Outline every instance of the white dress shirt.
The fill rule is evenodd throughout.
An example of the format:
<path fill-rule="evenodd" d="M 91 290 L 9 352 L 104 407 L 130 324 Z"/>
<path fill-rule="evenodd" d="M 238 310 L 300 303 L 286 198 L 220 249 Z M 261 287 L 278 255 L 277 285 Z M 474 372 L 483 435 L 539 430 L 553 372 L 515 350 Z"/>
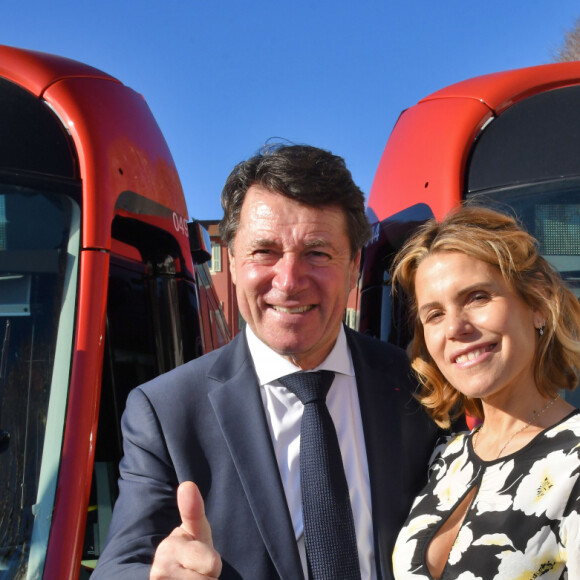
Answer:
<path fill-rule="evenodd" d="M 334 422 L 343 459 L 354 519 L 362 580 L 376 580 L 369 476 L 354 368 L 343 327 L 332 350 L 325 360 L 313 370 L 330 370 L 336 373 L 327 397 L 327 406 Z M 278 382 L 278 378 L 302 370 L 275 352 L 257 338 L 247 324 L 246 334 L 250 351 L 258 378 L 263 402 L 281 477 L 292 521 L 305 576 L 308 579 L 304 542 L 300 482 L 299 449 L 300 445 L 300 428 L 303 406 L 296 396 Z"/>

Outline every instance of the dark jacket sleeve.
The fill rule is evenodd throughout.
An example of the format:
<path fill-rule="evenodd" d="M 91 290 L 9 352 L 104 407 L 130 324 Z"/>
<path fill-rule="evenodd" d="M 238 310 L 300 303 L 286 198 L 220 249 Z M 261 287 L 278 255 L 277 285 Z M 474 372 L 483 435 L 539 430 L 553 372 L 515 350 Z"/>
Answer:
<path fill-rule="evenodd" d="M 148 398 L 141 389 L 137 388 L 130 394 L 122 421 L 124 448 L 124 456 L 120 464 L 119 498 L 116 504 L 104 551 L 92 576 L 92 580 L 110 580 L 114 578 L 125 578 L 135 580 L 145 580 L 149 578 L 150 568 L 157 545 L 180 523 L 176 500 L 177 479 L 156 414 Z"/>

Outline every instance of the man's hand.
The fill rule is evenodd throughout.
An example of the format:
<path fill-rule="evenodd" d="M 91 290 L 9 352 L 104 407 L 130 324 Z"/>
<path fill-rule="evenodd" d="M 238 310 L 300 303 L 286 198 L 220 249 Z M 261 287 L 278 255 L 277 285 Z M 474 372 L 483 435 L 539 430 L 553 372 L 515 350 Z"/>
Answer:
<path fill-rule="evenodd" d="M 192 482 L 184 482 L 179 487 L 177 493 L 177 502 L 182 524 L 177 528 L 158 546 L 150 574 L 150 580 L 209 579 L 218 579 L 222 566 L 220 555 L 214 550 L 210 525 L 205 515 L 203 499 L 196 485 Z"/>

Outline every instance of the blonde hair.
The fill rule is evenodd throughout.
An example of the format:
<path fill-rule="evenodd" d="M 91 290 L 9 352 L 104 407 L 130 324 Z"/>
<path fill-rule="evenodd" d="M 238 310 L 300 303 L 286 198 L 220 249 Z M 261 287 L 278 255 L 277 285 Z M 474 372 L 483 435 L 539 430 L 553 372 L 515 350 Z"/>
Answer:
<path fill-rule="evenodd" d="M 426 257 L 438 252 L 459 252 L 498 268 L 507 284 L 529 307 L 542 313 L 546 318 L 546 328 L 538 340 L 534 364 L 534 379 L 539 392 L 546 397 L 554 397 L 559 389 L 574 390 L 578 381 L 577 371 L 580 367 L 580 304 L 571 290 L 566 287 L 559 274 L 537 251 L 537 241 L 519 226 L 513 218 L 483 207 L 464 206 L 446 216 L 440 223 L 434 220 L 427 221 L 406 243 L 395 257 L 392 268 L 392 281 L 394 290 L 400 289 L 404 291 L 410 317 L 414 325 L 414 336 L 409 348 L 412 365 L 418 376 L 421 386 L 418 398 L 439 426 L 448 428 L 451 421 L 466 411 L 473 416 L 483 419 L 482 400 L 465 396 L 447 382 L 428 352 L 425 344 L 422 325 L 418 316 L 415 295 L 415 278 L 418 266 Z"/>

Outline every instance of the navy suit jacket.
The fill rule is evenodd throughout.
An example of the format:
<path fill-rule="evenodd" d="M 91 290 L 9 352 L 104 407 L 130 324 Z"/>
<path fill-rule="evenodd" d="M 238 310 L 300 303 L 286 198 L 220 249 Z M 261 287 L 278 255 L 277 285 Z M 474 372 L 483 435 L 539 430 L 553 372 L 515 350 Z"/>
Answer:
<path fill-rule="evenodd" d="M 183 481 L 192 480 L 198 485 L 204 498 L 207 516 L 212 528 L 214 544 L 224 561 L 221 578 L 256 580 L 303 580 L 303 572 L 259 390 L 245 335 L 241 333 L 228 345 L 180 367 L 132 391 L 123 417 L 124 457 L 120 465 L 120 495 L 115 507 L 106 547 L 93 576 L 94 580 L 144 580 L 149 578 L 150 567 L 156 547 L 180 522 L 176 501 L 176 487 Z M 370 478 L 375 550 L 379 579 L 391 580 L 391 555 L 398 531 L 406 519 L 412 501 L 425 482 L 428 462 L 438 430 L 411 395 L 416 385 L 411 376 L 406 354 L 400 349 L 346 329 L 356 374 Z"/>

